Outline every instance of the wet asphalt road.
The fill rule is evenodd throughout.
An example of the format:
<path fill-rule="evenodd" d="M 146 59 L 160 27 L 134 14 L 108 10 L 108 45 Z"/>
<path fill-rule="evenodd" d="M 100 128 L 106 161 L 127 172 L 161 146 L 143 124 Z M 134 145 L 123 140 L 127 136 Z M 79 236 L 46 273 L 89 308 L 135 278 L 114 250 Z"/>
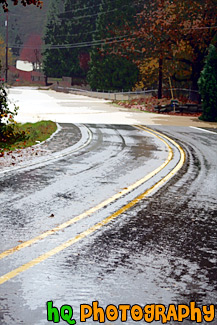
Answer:
<path fill-rule="evenodd" d="M 56 307 L 66 304 L 73 306 L 74 317 L 79 325 L 79 305 L 98 300 L 100 305 L 105 308 L 108 304 L 137 304 L 142 306 L 153 303 L 161 303 L 167 306 L 171 303 L 188 303 L 195 300 L 200 306 L 216 303 L 217 294 L 216 281 L 216 239 L 217 219 L 216 203 L 217 191 L 216 134 L 185 127 L 170 127 L 156 126 L 152 128 L 163 133 L 176 140 L 185 150 L 186 160 L 181 170 L 165 185 L 152 195 L 146 198 L 111 222 L 74 244 L 4 283 L 0 287 L 0 324 L 49 324 L 46 319 L 46 301 L 53 300 Z M 80 214 L 126 188 L 162 164 L 168 156 L 168 149 L 162 141 L 152 135 L 130 126 L 86 125 L 91 132 L 92 137 L 89 145 L 69 156 L 51 163 L 29 169 L 15 171 L 0 178 L 1 197 L 1 252 L 32 238 Z M 110 215 L 146 189 L 141 187 L 80 221 L 32 245 L 1 260 L 0 276 L 22 265 L 80 233 Z M 150 187 L 157 181 L 154 177 L 146 186 Z M 174 150 L 174 165 L 179 154 Z M 127 324 L 135 323 L 128 319 Z M 187 320 L 182 324 L 192 323 Z M 90 319 L 87 324 L 94 323 Z M 119 320 L 114 324 L 122 324 Z"/>

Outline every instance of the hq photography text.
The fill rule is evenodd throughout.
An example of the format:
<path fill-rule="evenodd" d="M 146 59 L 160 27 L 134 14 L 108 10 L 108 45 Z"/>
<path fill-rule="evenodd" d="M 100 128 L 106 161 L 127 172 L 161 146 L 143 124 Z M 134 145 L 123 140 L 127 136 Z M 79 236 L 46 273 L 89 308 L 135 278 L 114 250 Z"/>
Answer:
<path fill-rule="evenodd" d="M 176 304 L 171 304 L 167 307 L 161 304 L 149 304 L 142 306 L 138 305 L 122 304 L 118 305 L 110 304 L 104 308 L 100 306 L 98 301 L 93 301 L 92 305 L 86 304 L 80 304 L 80 319 L 76 321 L 73 317 L 73 307 L 69 305 L 62 305 L 60 309 L 59 309 L 53 305 L 53 301 L 47 301 L 47 319 L 49 322 L 58 323 L 62 320 L 69 324 L 75 324 L 79 321 L 84 323 L 91 319 L 95 322 L 102 323 L 109 321 L 113 322 L 117 321 L 126 322 L 130 319 L 136 322 L 141 321 L 145 323 L 151 323 L 155 321 L 160 321 L 164 324 L 174 321 L 182 322 L 186 319 L 200 323 L 204 321 L 209 323 L 213 321 L 215 317 L 215 305 L 204 305 L 201 307 L 197 307 L 195 302 L 190 302 L 189 305 L 182 304 L 174 305 Z"/>

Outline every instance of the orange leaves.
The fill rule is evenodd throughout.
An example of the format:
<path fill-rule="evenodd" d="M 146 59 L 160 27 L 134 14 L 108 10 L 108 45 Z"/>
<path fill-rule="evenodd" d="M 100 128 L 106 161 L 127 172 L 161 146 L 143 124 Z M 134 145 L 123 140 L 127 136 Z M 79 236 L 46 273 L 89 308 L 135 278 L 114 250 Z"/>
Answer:
<path fill-rule="evenodd" d="M 30 5 L 35 5 L 41 9 L 43 5 L 43 1 L 39 0 L 22 0 L 20 1 L 23 6 Z M 6 12 L 8 11 L 8 0 L 0 0 L 0 3 L 2 3 L 3 10 Z M 11 0 L 15 6 L 16 5 L 19 3 L 19 0 Z"/>
<path fill-rule="evenodd" d="M 140 72 L 140 82 L 135 85 L 136 88 L 142 88 L 149 87 L 157 77 L 158 73 L 158 59 L 154 58 L 150 58 L 143 60 L 140 64 L 139 68 Z"/>
<path fill-rule="evenodd" d="M 213 42 L 217 29 L 212 27 L 217 25 L 217 10 L 213 0 L 178 0 L 174 1 L 168 0 L 155 0 L 151 1 L 146 1 L 144 6 L 140 12 L 136 14 L 136 23 L 127 33 L 128 37 L 125 37 L 123 43 L 119 43 L 117 47 L 121 48 L 122 55 L 126 56 L 128 52 L 133 60 L 139 65 L 143 84 L 156 83 L 158 76 L 158 63 L 152 64 L 154 60 L 158 60 L 161 57 L 163 61 L 163 72 L 167 78 L 170 77 L 180 76 L 179 80 L 195 79 L 197 78 L 203 64 L 205 50 L 209 44 Z M 121 31 L 116 30 L 116 35 L 120 35 Z M 126 30 L 122 29 L 122 32 L 125 36 Z"/>
<path fill-rule="evenodd" d="M 171 51 L 172 46 L 176 45 L 178 47 L 181 41 L 185 42 L 190 41 L 192 46 L 203 48 L 207 47 L 214 36 L 216 30 L 212 30 L 208 28 L 217 25 L 216 10 L 212 4 L 212 0 L 205 0 L 201 3 L 196 0 L 186 1 L 177 0 L 172 2 L 168 0 L 154 0 L 149 6 L 138 15 L 137 24 L 136 29 L 140 31 L 140 36 L 144 36 L 144 43 L 148 43 L 150 39 L 150 51 L 161 49 L 159 50 L 167 55 L 172 52 Z M 141 44 L 141 50 L 145 45 Z M 145 47 L 147 50 L 148 46 Z M 174 50 L 179 52 L 179 50 Z"/>

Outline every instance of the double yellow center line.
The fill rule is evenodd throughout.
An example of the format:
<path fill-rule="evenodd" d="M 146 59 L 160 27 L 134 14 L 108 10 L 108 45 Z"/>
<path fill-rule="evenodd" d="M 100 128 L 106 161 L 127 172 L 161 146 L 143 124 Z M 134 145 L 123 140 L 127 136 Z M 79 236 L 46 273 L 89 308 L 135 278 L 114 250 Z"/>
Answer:
<path fill-rule="evenodd" d="M 168 141 L 174 145 L 178 150 L 180 154 L 180 158 L 178 164 L 163 178 L 150 188 L 130 202 L 111 215 L 83 232 L 51 250 L 45 253 L 25 264 L 0 277 L 0 284 L 2 284 L 13 278 L 17 275 L 40 263 L 45 260 L 86 237 L 107 224 L 132 207 L 170 179 L 183 165 L 185 160 L 185 154 L 183 150 L 175 141 L 160 133 L 143 126 L 135 126 L 159 138 L 168 148 L 168 156 L 165 162 L 159 167 L 141 179 L 130 186 L 94 207 L 58 226 L 37 236 L 30 240 L 26 241 L 19 245 L 3 252 L 0 255 L 0 259 L 10 255 L 15 252 L 27 247 L 47 237 L 52 234 L 65 228 L 75 223 L 96 212 L 126 194 L 133 190 L 144 183 L 158 173 L 169 164 L 173 157 L 173 151 Z"/>

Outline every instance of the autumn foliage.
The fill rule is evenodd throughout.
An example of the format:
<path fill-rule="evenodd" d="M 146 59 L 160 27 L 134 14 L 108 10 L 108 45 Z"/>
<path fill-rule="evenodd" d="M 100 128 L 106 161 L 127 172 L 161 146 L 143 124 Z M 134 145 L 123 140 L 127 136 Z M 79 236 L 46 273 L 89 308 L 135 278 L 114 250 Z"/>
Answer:
<path fill-rule="evenodd" d="M 12 1 L 14 5 L 16 5 L 20 2 L 23 6 L 30 5 L 32 4 L 37 6 L 38 7 L 42 8 L 43 2 L 44 1 L 38 0 L 11 0 Z M 0 0 L 0 4 L 1 3 L 4 10 L 4 11 L 8 11 L 7 6 L 8 8 L 8 0 Z"/>
<path fill-rule="evenodd" d="M 0 36 L 0 67 L 2 72 L 4 71 L 6 63 L 5 65 L 5 55 L 6 45 L 4 40 L 3 39 L 1 35 Z M 13 57 L 10 47 L 8 50 L 8 62 L 10 66 L 12 64 L 14 60 L 13 61 Z"/>
<path fill-rule="evenodd" d="M 167 76 L 175 80 L 190 80 L 192 89 L 197 89 L 197 83 L 201 70 L 202 70 L 207 49 L 210 43 L 214 41 L 217 29 L 216 1 L 212 0 L 203 0 L 205 1 L 195 0 L 174 1 L 168 0 L 155 0 L 146 2 L 142 11 L 137 14 L 136 23 L 134 28 L 130 27 L 126 25 L 123 32 L 128 35 L 121 44 L 117 44 L 116 49 L 117 54 L 133 57 L 138 66 L 144 65 L 144 60 L 157 60 L 156 68 L 158 69 L 159 88 L 162 86 L 163 78 L 163 70 L 165 66 L 170 66 Z M 111 27 L 111 36 L 120 35 L 120 30 Z M 189 73 L 180 74 L 181 64 L 185 64 L 185 69 Z M 113 45 L 112 51 L 115 50 Z"/>
<path fill-rule="evenodd" d="M 80 53 L 78 57 L 79 57 L 79 64 L 80 66 L 83 71 L 88 71 L 90 58 L 90 54 L 88 53 Z"/>

